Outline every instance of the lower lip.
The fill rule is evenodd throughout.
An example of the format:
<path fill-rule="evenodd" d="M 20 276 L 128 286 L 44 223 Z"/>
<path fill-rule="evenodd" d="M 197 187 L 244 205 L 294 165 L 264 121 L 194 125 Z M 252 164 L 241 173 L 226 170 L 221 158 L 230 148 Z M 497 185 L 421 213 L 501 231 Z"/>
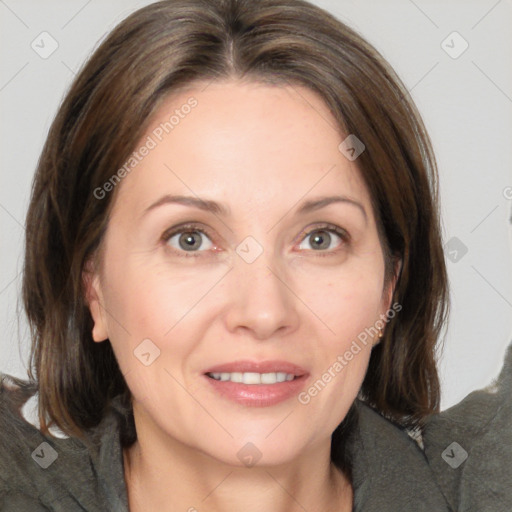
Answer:
<path fill-rule="evenodd" d="M 304 386 L 307 376 L 303 375 L 292 380 L 274 384 L 249 384 L 237 383 L 229 381 L 219 381 L 204 375 L 214 390 L 222 396 L 234 402 L 245 405 L 257 407 L 265 407 L 274 405 L 284 401 L 298 394 Z"/>

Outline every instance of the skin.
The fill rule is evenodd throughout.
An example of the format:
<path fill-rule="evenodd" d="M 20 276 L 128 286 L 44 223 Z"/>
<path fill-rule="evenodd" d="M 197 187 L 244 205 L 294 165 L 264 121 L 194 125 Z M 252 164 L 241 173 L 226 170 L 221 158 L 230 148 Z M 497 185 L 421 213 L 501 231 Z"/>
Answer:
<path fill-rule="evenodd" d="M 314 383 L 350 346 L 353 340 L 390 308 L 394 281 L 384 288 L 384 259 L 368 191 L 355 164 L 344 157 L 337 147 L 345 137 L 334 128 L 337 124 L 320 97 L 304 87 L 280 87 L 232 80 L 197 86 L 169 97 L 161 105 L 139 147 L 154 128 L 194 95 L 199 104 L 125 177 L 119 186 L 96 269 L 85 275 L 88 302 L 94 320 L 93 337 L 97 343 L 109 339 L 132 394 L 138 441 L 124 453 L 125 474 L 131 510 L 266 511 L 274 512 L 352 510 L 353 491 L 347 478 L 330 461 L 330 436 L 355 400 L 367 369 L 371 348 L 379 339 L 373 339 L 305 406 L 294 397 L 273 406 L 255 407 L 234 403 L 213 391 L 203 374 L 210 366 L 240 359 L 291 361 L 310 372 L 304 390 Z M 225 203 L 232 213 L 226 217 L 183 205 L 167 204 L 143 211 L 165 194 L 182 194 Z M 182 222 L 196 222 L 208 235 L 194 234 L 199 247 L 188 252 L 179 245 L 180 233 L 165 241 L 162 234 Z M 341 194 L 361 204 L 361 208 L 343 201 L 302 215 L 295 213 L 304 200 Z M 236 246 L 251 235 L 264 251 L 252 264 L 237 255 Z M 160 349 L 160 355 L 147 367 L 133 354 L 137 346 L 147 337 Z M 256 466 L 246 468 L 236 453 L 250 441 L 262 454 Z M 344 229 L 351 237 L 345 240 L 332 232 L 324 246 L 314 241 L 326 222 Z"/>

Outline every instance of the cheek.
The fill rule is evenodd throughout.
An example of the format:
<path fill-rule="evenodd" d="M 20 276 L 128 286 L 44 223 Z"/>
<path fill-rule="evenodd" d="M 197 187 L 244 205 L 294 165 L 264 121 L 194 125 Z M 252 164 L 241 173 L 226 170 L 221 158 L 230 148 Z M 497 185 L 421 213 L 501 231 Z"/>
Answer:
<path fill-rule="evenodd" d="M 339 348 L 343 348 L 343 344 L 350 341 L 366 328 L 373 325 L 379 317 L 382 301 L 383 274 L 380 270 L 378 262 L 372 265 L 352 265 L 337 269 L 311 271 L 302 275 L 297 283 L 300 287 L 300 295 L 311 310 L 322 322 L 327 329 L 325 339 L 330 341 Z"/>
<path fill-rule="evenodd" d="M 108 285 L 108 292 L 105 296 L 108 307 L 116 321 L 109 323 L 113 331 L 117 333 L 120 323 L 129 332 L 137 336 L 163 338 L 181 318 L 185 317 L 211 285 L 210 278 L 199 273 L 191 266 L 171 266 L 143 254 L 119 260 L 110 265 L 110 271 L 107 275 Z"/>
<path fill-rule="evenodd" d="M 356 397 L 366 373 L 371 352 L 373 338 L 378 335 L 374 325 L 380 317 L 382 298 L 383 274 L 383 266 L 377 257 L 368 261 L 359 260 L 340 268 L 305 273 L 300 280 L 303 300 L 320 319 L 324 328 L 313 337 L 320 343 L 315 352 L 315 357 L 319 362 L 313 383 L 313 387 L 306 391 L 303 403 L 312 400 L 321 411 L 332 411 L 334 424 L 343 418 L 351 404 Z"/>
<path fill-rule="evenodd" d="M 108 292 L 104 294 L 108 320 L 109 338 L 121 369 L 129 386 L 136 398 L 148 394 L 155 380 L 169 381 L 167 369 L 178 376 L 182 374 L 183 366 L 200 342 L 205 329 L 216 312 L 215 296 L 210 292 L 213 284 L 220 280 L 226 271 L 223 266 L 213 266 L 207 271 L 198 272 L 192 265 L 171 267 L 160 262 L 142 261 L 136 257 L 110 265 L 110 271 L 107 275 Z M 150 352 L 150 359 L 157 356 L 148 367 L 138 357 L 144 346 L 149 348 L 142 353 Z"/>
<path fill-rule="evenodd" d="M 341 276 L 336 281 L 326 280 L 323 293 L 310 294 L 307 300 L 312 310 L 317 312 L 326 328 L 321 334 L 316 336 L 319 344 L 315 349 L 315 358 L 318 363 L 310 385 L 299 397 L 299 402 L 309 408 L 313 417 L 322 418 L 323 424 L 333 430 L 342 421 L 358 394 L 366 373 L 371 352 L 373 337 L 377 336 L 373 326 L 378 319 L 382 288 L 378 275 L 352 272 Z M 316 282 L 320 285 L 324 284 L 317 276 Z"/>

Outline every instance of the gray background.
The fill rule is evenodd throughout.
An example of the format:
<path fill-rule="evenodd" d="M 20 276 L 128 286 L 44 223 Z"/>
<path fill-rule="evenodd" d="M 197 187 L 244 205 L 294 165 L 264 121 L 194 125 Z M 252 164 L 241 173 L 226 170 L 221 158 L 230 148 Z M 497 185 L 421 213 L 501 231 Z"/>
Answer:
<path fill-rule="evenodd" d="M 384 55 L 404 80 L 420 110 L 432 138 L 440 169 L 443 230 L 451 288 L 452 312 L 440 361 L 440 370 L 443 386 L 442 409 L 453 405 L 474 389 L 488 384 L 500 369 L 506 347 L 511 339 L 512 295 L 511 232 L 508 222 L 512 206 L 512 0 L 436 1 L 421 0 L 347 1 L 314 1 L 363 34 Z M 152 2 L 83 0 L 50 1 L 0 0 L 0 120 L 0 220 L 1 232 L 0 272 L 0 371 L 24 377 L 29 343 L 26 325 L 18 301 L 21 278 L 24 221 L 33 173 L 48 129 L 72 78 L 90 53 L 116 24 L 134 10 Z M 449 56 L 441 44 L 455 30 L 469 43 L 468 49 L 455 59 Z M 42 58 L 30 45 L 39 45 L 39 52 L 50 50 L 52 42 L 49 36 L 39 36 L 45 30 L 59 46 L 48 58 Z M 463 42 L 452 37 L 443 44 L 451 52 L 460 52 Z"/>

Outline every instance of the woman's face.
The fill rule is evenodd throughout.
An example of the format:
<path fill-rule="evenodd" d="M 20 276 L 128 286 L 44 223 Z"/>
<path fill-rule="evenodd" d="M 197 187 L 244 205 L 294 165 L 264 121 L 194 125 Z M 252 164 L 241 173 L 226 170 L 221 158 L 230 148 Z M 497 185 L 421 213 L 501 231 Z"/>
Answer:
<path fill-rule="evenodd" d="M 225 463 L 241 465 L 252 458 L 262 464 L 282 463 L 329 445 L 331 433 L 343 419 L 362 385 L 373 343 L 377 341 L 375 329 L 390 306 L 391 290 L 384 290 L 384 260 L 368 192 L 355 165 L 337 148 L 343 140 L 329 111 L 320 98 L 306 88 L 222 82 L 175 94 L 163 103 L 137 147 L 148 147 L 122 180 L 102 246 L 100 270 L 89 283 L 89 302 L 95 323 L 93 333 L 95 341 L 109 339 L 134 399 L 134 410 L 138 433 L 199 451 Z M 171 201 L 175 195 L 190 198 L 179 202 Z M 343 198 L 338 201 L 321 201 L 331 197 Z"/>

